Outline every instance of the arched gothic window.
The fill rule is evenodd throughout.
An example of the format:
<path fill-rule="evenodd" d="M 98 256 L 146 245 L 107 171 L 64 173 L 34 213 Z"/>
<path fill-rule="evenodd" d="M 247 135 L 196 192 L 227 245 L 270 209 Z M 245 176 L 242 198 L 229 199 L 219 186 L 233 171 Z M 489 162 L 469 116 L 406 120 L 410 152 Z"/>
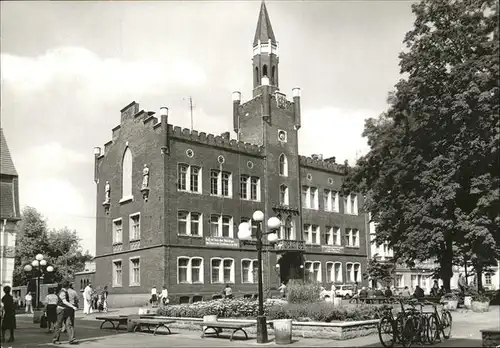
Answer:
<path fill-rule="evenodd" d="M 262 75 L 264 76 L 268 76 L 267 65 L 263 65 Z"/>
<path fill-rule="evenodd" d="M 281 154 L 279 157 L 279 174 L 282 176 L 288 176 L 288 165 L 287 158 L 285 154 Z"/>
<path fill-rule="evenodd" d="M 122 198 L 132 197 L 132 169 L 133 163 L 131 150 L 127 147 L 124 153 L 122 163 Z"/>
<path fill-rule="evenodd" d="M 257 86 L 259 84 L 259 80 L 260 76 L 259 75 L 259 71 L 258 67 L 255 67 L 255 78 Z"/>

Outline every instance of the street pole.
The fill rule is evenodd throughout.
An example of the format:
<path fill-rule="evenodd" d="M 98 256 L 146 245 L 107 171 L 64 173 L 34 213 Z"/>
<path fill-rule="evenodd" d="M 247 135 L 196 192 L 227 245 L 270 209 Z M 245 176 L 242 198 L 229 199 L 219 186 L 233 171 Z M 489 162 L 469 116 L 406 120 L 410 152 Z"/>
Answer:
<path fill-rule="evenodd" d="M 36 308 L 37 310 L 41 307 L 39 305 L 40 297 L 40 266 L 38 266 L 37 281 L 37 295 Z"/>
<path fill-rule="evenodd" d="M 263 296 L 263 287 L 262 276 L 263 272 L 262 267 L 262 222 L 259 221 L 257 231 L 257 241 L 256 246 L 257 250 L 258 272 L 258 305 L 257 328 L 257 343 L 267 343 L 268 340 L 266 316 L 264 315 Z"/>

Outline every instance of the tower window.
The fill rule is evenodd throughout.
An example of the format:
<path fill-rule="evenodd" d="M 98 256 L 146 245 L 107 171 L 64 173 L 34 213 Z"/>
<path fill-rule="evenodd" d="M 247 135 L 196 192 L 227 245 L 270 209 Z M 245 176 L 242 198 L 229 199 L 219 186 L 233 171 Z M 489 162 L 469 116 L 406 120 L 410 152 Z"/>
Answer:
<path fill-rule="evenodd" d="M 259 70 L 258 67 L 255 67 L 255 74 L 256 84 L 259 84 L 259 76 L 260 78 L 259 74 Z"/>
<path fill-rule="evenodd" d="M 263 69 L 262 72 L 263 76 L 268 76 L 267 65 L 263 65 Z"/>
<path fill-rule="evenodd" d="M 132 197 L 132 169 L 133 163 L 131 150 L 127 147 L 124 153 L 122 161 L 122 199 Z"/>
<path fill-rule="evenodd" d="M 284 176 L 288 176 L 288 165 L 287 158 L 285 154 L 281 154 L 279 157 L 279 175 Z"/>

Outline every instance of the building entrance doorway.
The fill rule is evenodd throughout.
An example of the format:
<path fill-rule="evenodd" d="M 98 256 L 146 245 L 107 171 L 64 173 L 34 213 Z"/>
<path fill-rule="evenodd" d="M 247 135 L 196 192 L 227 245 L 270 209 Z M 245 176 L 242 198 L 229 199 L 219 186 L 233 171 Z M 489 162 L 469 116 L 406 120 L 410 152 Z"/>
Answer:
<path fill-rule="evenodd" d="M 287 284 L 290 279 L 303 279 L 304 275 L 303 264 L 304 266 L 304 260 L 303 255 L 299 252 L 290 251 L 282 254 L 282 255 L 278 262 L 279 266 L 279 270 L 280 282 Z"/>

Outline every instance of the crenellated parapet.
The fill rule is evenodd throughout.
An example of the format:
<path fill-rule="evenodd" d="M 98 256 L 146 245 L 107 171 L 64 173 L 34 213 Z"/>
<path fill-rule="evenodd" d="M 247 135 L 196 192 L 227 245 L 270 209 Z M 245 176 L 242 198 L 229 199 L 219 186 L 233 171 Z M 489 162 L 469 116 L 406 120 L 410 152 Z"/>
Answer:
<path fill-rule="evenodd" d="M 299 156 L 299 165 L 303 167 L 307 167 L 321 170 L 338 174 L 345 175 L 346 171 L 345 165 L 334 163 L 328 162 L 310 157 L 303 156 Z M 346 168 L 349 170 L 349 167 Z"/>
<path fill-rule="evenodd" d="M 171 138 L 188 141 L 232 151 L 257 156 L 263 156 L 263 148 L 257 145 L 243 142 L 233 139 L 229 139 L 220 135 L 208 134 L 205 132 L 191 131 L 190 129 L 177 126 L 168 125 L 168 138 Z"/>

